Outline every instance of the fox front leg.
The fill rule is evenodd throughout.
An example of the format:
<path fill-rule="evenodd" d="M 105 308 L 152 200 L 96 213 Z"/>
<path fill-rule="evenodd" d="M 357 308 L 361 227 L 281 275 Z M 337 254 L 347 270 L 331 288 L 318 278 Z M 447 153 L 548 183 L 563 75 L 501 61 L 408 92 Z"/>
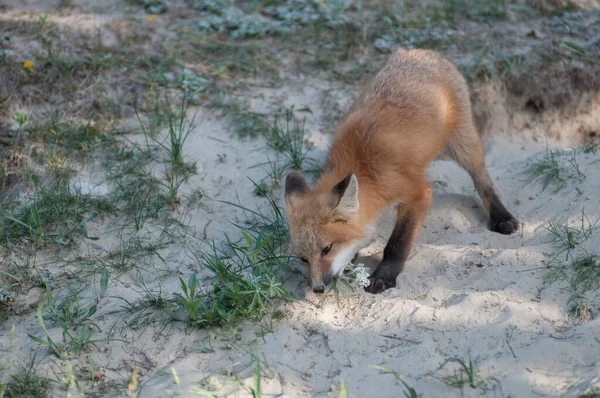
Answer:
<path fill-rule="evenodd" d="M 398 208 L 396 223 L 393 231 L 384 250 L 383 258 L 381 262 L 372 274 L 370 278 L 371 284 L 364 289 L 368 292 L 375 294 L 381 293 L 385 290 L 396 286 L 396 278 L 403 269 L 414 242 L 419 233 L 426 213 L 431 203 L 432 197 L 431 190 L 428 186 L 422 195 L 410 206 L 402 206 Z"/>

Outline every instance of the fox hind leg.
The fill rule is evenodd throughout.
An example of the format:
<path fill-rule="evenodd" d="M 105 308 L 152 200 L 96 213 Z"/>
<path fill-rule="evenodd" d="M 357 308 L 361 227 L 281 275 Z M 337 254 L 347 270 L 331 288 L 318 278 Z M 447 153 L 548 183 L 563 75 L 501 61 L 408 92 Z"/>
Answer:
<path fill-rule="evenodd" d="M 454 160 L 470 174 L 476 189 L 483 203 L 490 220 L 490 229 L 495 232 L 507 235 L 514 233 L 519 228 L 519 223 L 505 207 L 499 197 L 492 181 L 485 166 L 483 149 L 480 137 L 472 121 L 469 121 L 461 126 L 455 133 L 446 146 L 447 152 L 453 160 Z"/>

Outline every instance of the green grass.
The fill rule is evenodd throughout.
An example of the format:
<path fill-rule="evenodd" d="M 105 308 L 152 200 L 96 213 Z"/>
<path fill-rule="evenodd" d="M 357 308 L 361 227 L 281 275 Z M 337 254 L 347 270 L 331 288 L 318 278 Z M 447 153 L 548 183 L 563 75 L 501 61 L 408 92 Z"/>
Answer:
<path fill-rule="evenodd" d="M 452 357 L 445 360 L 436 370 L 436 372 L 441 370 L 451 363 L 459 364 L 458 369 L 454 369 L 453 374 L 440 377 L 440 380 L 452 387 L 462 389 L 467 385 L 474 389 L 479 388 L 483 388 L 485 385 L 485 381 L 477 374 L 477 370 L 472 361 L 469 359 L 468 363 L 457 357 Z"/>
<path fill-rule="evenodd" d="M 30 199 L 30 204 L 20 205 L 15 205 L 11 208 L 0 207 L 0 241 L 3 245 L 14 246 L 21 246 L 25 244 L 32 244 L 36 247 L 41 247 L 47 244 L 68 245 L 76 237 L 95 239 L 89 236 L 85 224 L 101 214 L 109 214 L 115 209 L 108 200 L 79 192 L 66 184 L 61 183 L 45 187 L 41 185 L 38 176 L 32 176 L 34 191 Z"/>
<path fill-rule="evenodd" d="M 543 227 L 551 234 L 552 242 L 557 248 L 556 256 L 566 253 L 566 258 L 568 259 L 572 251 L 576 249 L 586 240 L 590 238 L 593 232 L 598 226 L 600 218 L 596 219 L 595 221 L 591 221 L 585 213 L 585 210 L 582 210 L 579 224 L 576 226 L 570 226 L 566 224 L 562 225 L 557 225 L 551 222 L 546 226 Z"/>
<path fill-rule="evenodd" d="M 37 360 L 35 352 L 26 363 L 17 365 L 15 373 L 11 376 L 9 381 L 4 384 L 0 384 L 0 397 L 44 398 L 48 396 L 51 384 L 51 380 L 39 375 L 39 367 L 41 360 Z"/>
<path fill-rule="evenodd" d="M 123 152 L 123 156 L 118 160 L 109 164 L 108 175 L 108 181 L 112 187 L 110 197 L 117 206 L 119 210 L 125 217 L 123 225 L 130 226 L 136 230 L 140 230 L 149 219 L 158 219 L 166 214 L 166 206 L 170 201 L 160 181 L 152 175 L 148 168 L 150 160 L 145 152 L 135 148 Z"/>
<path fill-rule="evenodd" d="M 177 308 L 177 299 L 173 297 L 172 292 L 163 292 L 159 287 L 159 290 L 150 290 L 142 283 L 142 291 L 138 293 L 140 297 L 134 301 L 129 301 L 122 297 L 118 297 L 122 302 L 119 308 L 109 313 L 120 315 L 122 321 L 127 328 L 134 330 L 141 330 L 158 325 L 158 332 L 163 330 L 178 319 L 176 312 Z"/>
<path fill-rule="evenodd" d="M 235 136 L 243 138 L 254 138 L 263 134 L 268 128 L 268 123 L 265 115 L 258 112 L 251 111 L 249 102 L 239 98 L 233 97 L 231 94 L 223 93 L 214 98 L 210 105 L 213 108 L 219 110 L 221 114 L 228 122 L 231 133 Z"/>
<path fill-rule="evenodd" d="M 265 135 L 267 142 L 270 147 L 283 155 L 286 160 L 284 167 L 290 167 L 294 169 L 301 169 L 307 160 L 307 151 L 304 145 L 305 133 L 304 126 L 304 122 L 300 122 L 296 119 L 293 107 L 284 111 L 283 117 L 275 117 L 274 122 L 270 125 Z M 299 110 L 295 112 L 306 111 L 311 112 L 308 110 Z"/>
<path fill-rule="evenodd" d="M 194 251 L 194 259 L 198 267 L 210 271 L 212 275 L 208 282 L 197 283 L 195 274 L 190 275 L 187 283 L 181 278 L 181 291 L 178 295 L 179 304 L 186 313 L 190 323 L 199 327 L 230 325 L 249 319 L 259 322 L 264 318 L 275 314 L 277 305 L 281 300 L 290 300 L 291 296 L 282 283 L 283 272 L 287 270 L 291 259 L 285 252 L 287 241 L 287 233 L 286 224 L 281 211 L 269 197 L 270 212 L 265 214 L 235 205 L 245 211 L 249 216 L 248 225 L 236 225 L 243 237 L 241 241 L 235 242 L 225 235 L 224 248 L 213 242 L 210 251 Z"/>
<path fill-rule="evenodd" d="M 576 226 L 549 224 L 546 228 L 551 235 L 555 250 L 551 255 L 545 279 L 551 282 L 561 280 L 567 285 L 566 289 L 570 295 L 568 303 L 570 313 L 576 318 L 584 322 L 595 316 L 588 304 L 588 294 L 600 289 L 600 256 L 586 247 L 585 243 L 596 231 L 600 222 L 600 218 L 593 221 L 582 211 L 580 223 Z"/>
<path fill-rule="evenodd" d="M 49 287 L 47 293 L 38 306 L 37 315 L 37 321 L 43 332 L 43 337 L 39 337 L 29 334 L 30 338 L 39 344 L 47 346 L 50 352 L 60 358 L 66 358 L 69 353 L 79 354 L 88 351 L 93 347 L 97 348 L 96 343 L 110 341 L 110 337 L 99 339 L 93 337 L 100 329 L 93 318 L 97 310 L 96 304 L 83 305 L 79 297 L 80 291 L 73 291 L 60 303 L 55 303 L 52 291 Z M 62 343 L 55 342 L 49 335 L 46 325 L 46 321 L 51 321 L 62 329 Z M 108 280 L 107 275 L 101 284 L 102 294 L 106 291 Z M 43 310 L 48 303 L 45 315 Z"/>
<path fill-rule="evenodd" d="M 396 384 L 401 385 L 403 389 L 403 393 L 404 397 L 409 398 L 417 398 L 421 397 L 414 388 L 410 386 L 403 380 L 401 378 L 396 371 L 387 369 L 387 368 L 380 366 L 370 366 L 370 367 L 378 370 L 385 374 L 392 374 L 395 380 Z"/>
<path fill-rule="evenodd" d="M 576 159 L 577 154 L 575 150 L 566 153 L 558 151 L 548 150 L 545 156 L 533 160 L 525 172 L 532 182 L 538 181 L 542 181 L 542 188 L 545 189 L 552 184 L 555 188 L 554 193 L 566 187 L 569 181 L 581 181 L 585 179 L 585 175 L 580 169 Z"/>

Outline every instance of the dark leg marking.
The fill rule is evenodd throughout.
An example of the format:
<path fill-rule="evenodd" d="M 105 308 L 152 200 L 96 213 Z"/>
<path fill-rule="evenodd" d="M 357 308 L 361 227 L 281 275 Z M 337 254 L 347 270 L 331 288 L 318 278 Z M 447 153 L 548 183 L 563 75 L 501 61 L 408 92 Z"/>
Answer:
<path fill-rule="evenodd" d="M 491 187 L 484 190 L 483 194 L 486 198 L 489 204 L 490 229 L 495 232 L 506 235 L 510 235 L 519 229 L 519 223 L 505 207 L 494 190 Z"/>
<path fill-rule="evenodd" d="M 410 252 L 416 225 L 414 215 L 408 211 L 405 216 L 397 220 L 395 227 L 385 248 L 383 258 L 381 262 L 370 277 L 371 283 L 365 290 L 371 293 L 376 294 L 380 293 L 389 288 L 395 287 L 397 277 L 404 267 L 404 264 Z"/>

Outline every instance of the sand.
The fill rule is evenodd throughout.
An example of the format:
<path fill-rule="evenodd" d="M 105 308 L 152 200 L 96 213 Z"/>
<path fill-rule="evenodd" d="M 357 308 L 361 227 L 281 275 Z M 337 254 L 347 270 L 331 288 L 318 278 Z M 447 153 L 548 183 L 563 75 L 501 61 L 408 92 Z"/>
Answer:
<path fill-rule="evenodd" d="M 306 397 L 339 397 L 341 383 L 345 383 L 348 397 L 402 397 L 403 386 L 371 366 L 382 366 L 394 371 L 423 397 L 540 397 L 577 396 L 588 388 L 600 388 L 600 319 L 577 319 L 567 314 L 570 294 L 564 281 L 548 282 L 546 265 L 555 248 L 545 227 L 549 222 L 578 224 L 583 209 L 592 221 L 600 217 L 600 154 L 576 152 L 578 164 L 586 179 L 572 182 L 558 192 L 527 180 L 523 173 L 533 158 L 545 155 L 547 146 L 564 148 L 569 142 L 526 139 L 532 135 L 512 130 L 486 140 L 488 169 L 507 207 L 522 223 L 522 229 L 510 237 L 489 232 L 483 209 L 467 173 L 451 162 L 437 161 L 428 169 L 434 185 L 434 199 L 421 232 L 396 288 L 379 295 L 343 290 L 338 301 L 333 294 L 318 296 L 309 291 L 300 277 L 289 284 L 297 301 L 281 304 L 288 317 L 273 324 L 268 334 L 249 322 L 231 329 L 199 330 L 187 328 L 184 323 L 131 325 L 112 311 L 143 296 L 143 288 L 169 296 L 180 291 L 175 269 L 185 279 L 195 270 L 188 260 L 191 248 L 185 239 L 163 251 L 165 263 L 151 262 L 139 272 L 112 277 L 107 292 L 98 302 L 98 325 L 104 336 L 113 329 L 111 343 L 98 342 L 97 348 L 79 359 L 92 358 L 105 380 L 122 387 L 129 383 L 133 367 L 139 370 L 140 382 L 139 397 L 164 397 L 178 390 L 181 396 L 196 396 L 194 388 L 219 391 L 218 396 L 252 396 L 234 380 L 252 387 L 252 373 L 259 357 L 263 372 L 262 389 L 265 396 Z M 182 189 L 183 197 L 202 189 L 201 207 L 181 207 L 175 210 L 196 234 L 221 239 L 225 231 L 235 237 L 232 222 L 243 220 L 242 212 L 218 201 L 238 201 L 249 207 L 266 208 L 266 199 L 254 196 L 252 180 L 258 181 L 265 176 L 265 169 L 255 166 L 277 156 L 261 138 L 243 140 L 229 136 L 226 123 L 205 109 L 198 109 L 197 124 L 186 145 L 186 159 L 198 161 L 198 172 Z M 329 121 L 321 105 L 327 90 L 333 90 L 342 110 L 348 104 L 348 93 L 323 82 L 303 78 L 276 90 L 266 89 L 253 99 L 254 108 L 261 111 L 274 97 L 288 106 L 311 106 L 306 125 L 311 157 L 322 161 L 330 136 Z M 36 288 L 20 299 L 22 312 L 4 321 L 0 333 L 0 352 L 18 362 L 34 351 L 42 355 L 48 351 L 27 336 L 42 334 L 34 314 L 27 310 L 27 304 L 38 300 L 44 292 Z M 477 376 L 475 389 L 466 383 L 462 389 L 447 385 L 443 378 L 456 376 L 460 366 L 453 362 L 438 370 L 446 359 L 456 357 L 473 362 Z M 379 237 L 375 243 L 361 251 L 359 261 L 369 266 L 376 265 L 392 227 L 384 215 L 378 229 Z M 118 244 L 108 224 L 91 225 L 89 234 L 100 236 L 100 241 L 80 249 L 94 254 Z M 42 365 L 41 373 L 49 377 L 62 379 L 66 361 L 51 360 Z M 82 172 L 80 178 L 84 187 L 103 180 L 101 176 Z M 596 230 L 584 245 L 594 252 L 600 245 L 600 233 Z M 592 308 L 600 308 L 598 291 L 586 297 Z M 97 279 L 82 296 L 92 301 L 97 289 Z M 60 341 L 61 329 L 48 325 L 50 336 Z M 126 396 L 123 389 L 97 395 Z M 180 387 L 175 386 L 172 369 L 179 375 Z M 274 195 L 281 205 L 282 190 L 275 190 Z M 225 163 L 219 161 L 217 154 L 227 154 Z"/>
<path fill-rule="evenodd" d="M 186 329 L 181 322 L 162 328 L 135 329 L 119 324 L 116 340 L 89 354 L 103 371 L 104 377 L 126 385 L 131 373 L 128 363 L 141 369 L 141 397 L 162 397 L 175 389 L 170 368 L 175 369 L 180 379 L 182 396 L 192 396 L 192 387 L 217 388 L 224 393 L 235 390 L 234 377 L 252 385 L 253 355 L 262 358 L 266 376 L 262 386 L 265 396 L 337 396 L 343 380 L 351 397 L 399 397 L 403 388 L 390 376 L 370 367 L 375 364 L 396 371 L 404 381 L 425 397 L 479 396 L 526 397 L 551 396 L 574 396 L 591 386 L 598 386 L 600 367 L 600 320 L 592 320 L 582 324 L 567 314 L 569 294 L 563 282 L 545 283 L 547 256 L 554 251 L 548 231 L 544 227 L 549 221 L 577 223 L 583 208 L 591 220 L 600 217 L 599 154 L 579 154 L 577 160 L 587 179 L 580 183 L 572 183 L 558 193 L 530 182 L 521 174 L 534 156 L 542 156 L 547 149 L 535 143 L 496 138 L 489 143 L 488 168 L 506 205 L 523 224 L 519 233 L 507 237 L 488 231 L 484 214 L 468 175 L 452 162 L 438 161 L 429 168 L 429 175 L 434 184 L 434 201 L 404 272 L 398 278 L 397 287 L 375 296 L 361 291 L 343 291 L 338 302 L 333 294 L 318 296 L 307 290 L 300 279 L 292 289 L 298 301 L 282 305 L 289 317 L 273 325 L 273 331 L 261 337 L 259 328 L 247 322 L 232 330 L 199 331 Z M 225 123 L 200 110 L 195 131 L 191 134 L 186 156 L 199 161 L 199 172 L 186 187 L 189 192 L 200 186 L 206 195 L 203 207 L 185 212 L 196 231 L 206 230 L 207 235 L 217 237 L 224 231 L 234 232 L 229 222 L 241 219 L 241 213 L 215 200 L 230 200 L 236 197 L 247 206 L 264 206 L 265 199 L 253 196 L 251 179 L 259 180 L 265 172 L 253 166 L 276 156 L 261 139 L 245 141 L 227 137 Z M 139 295 L 141 278 L 149 289 L 160 289 L 168 295 L 179 290 L 177 278 L 148 270 L 142 275 L 126 275 L 112 282 L 98 306 L 103 331 L 119 319 L 109 313 L 123 303 L 119 297 L 135 300 Z M 454 362 L 436 372 L 446 358 L 472 359 L 481 383 L 478 387 L 451 388 L 441 380 L 459 368 Z M 25 333 L 39 334 L 34 314 L 15 319 L 18 351 L 22 354 L 37 346 Z M 371 266 L 376 264 L 392 226 L 381 221 L 378 241 L 361 251 L 359 261 Z M 185 247 L 171 247 L 166 254 L 168 267 L 177 268 L 185 280 L 191 271 L 185 267 Z M 307 130 L 318 132 L 319 114 L 312 114 L 307 121 Z M 600 234 L 595 232 L 586 244 L 592 249 L 600 245 Z M 10 346 L 7 330 L 0 337 L 2 347 Z M 115 243 L 108 237 L 98 242 L 98 248 Z M 216 153 L 227 153 L 227 163 L 219 163 Z M 314 149 L 310 154 L 316 158 L 324 156 L 324 150 Z M 56 363 L 45 367 L 49 374 L 60 369 Z M 59 328 L 48 328 L 53 337 L 60 339 Z M 590 297 L 597 306 L 599 298 L 597 294 Z M 281 200 L 280 190 L 274 194 Z"/>

